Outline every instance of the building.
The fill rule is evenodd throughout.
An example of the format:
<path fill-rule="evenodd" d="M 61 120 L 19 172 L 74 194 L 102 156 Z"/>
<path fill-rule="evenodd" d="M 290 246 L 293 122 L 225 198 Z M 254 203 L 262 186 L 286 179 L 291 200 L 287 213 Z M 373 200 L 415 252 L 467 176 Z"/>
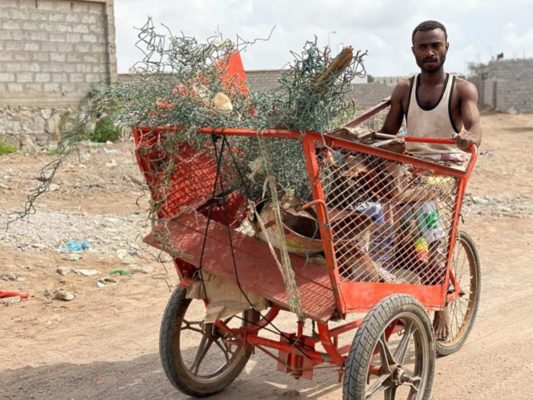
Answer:
<path fill-rule="evenodd" d="M 103 82 L 114 82 L 117 78 L 113 0 L 0 0 L 0 135 L 9 137 L 30 134 L 41 141 L 53 139 L 57 131 L 60 116 L 80 101 L 94 85 Z"/>
<path fill-rule="evenodd" d="M 483 64 L 476 66 L 476 71 L 477 75 L 469 79 L 477 86 L 479 95 L 479 103 L 498 111 L 517 113 L 533 113 L 533 58 L 527 59 L 511 59 L 507 60 L 503 59 L 494 60 L 483 66 Z"/>

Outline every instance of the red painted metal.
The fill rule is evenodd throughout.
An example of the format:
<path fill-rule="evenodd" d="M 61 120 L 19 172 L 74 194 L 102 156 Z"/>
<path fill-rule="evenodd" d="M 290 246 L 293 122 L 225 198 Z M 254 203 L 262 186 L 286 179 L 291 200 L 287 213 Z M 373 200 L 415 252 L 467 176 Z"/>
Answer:
<path fill-rule="evenodd" d="M 345 311 L 345 304 L 338 286 L 339 276 L 333 244 L 331 228 L 328 220 L 327 211 L 325 207 L 320 207 L 316 210 L 319 227 L 324 249 L 325 256 L 328 267 L 328 272 L 331 282 L 337 307 L 340 313 L 344 315 Z M 314 199 L 319 204 L 325 204 L 324 199 L 324 195 L 319 175 L 318 163 L 316 157 L 314 144 L 312 140 L 306 137 L 303 142 L 304 151 L 309 178 Z"/>
<path fill-rule="evenodd" d="M 331 342 L 333 337 L 326 323 L 321 322 L 317 322 L 318 331 L 321 342 L 322 345 L 328 354 L 331 358 L 331 362 L 341 365 L 345 364 L 344 363 L 344 356 L 340 353 L 338 348 L 335 343 Z"/>
<path fill-rule="evenodd" d="M 412 295 L 428 308 L 434 309 L 442 306 L 444 299 L 442 295 L 442 287 L 445 285 L 424 286 L 422 285 L 377 283 L 371 282 L 341 282 L 340 287 L 347 306 L 347 312 L 362 312 L 367 311 L 384 298 L 390 295 L 399 293 Z"/>
<path fill-rule="evenodd" d="M 284 282 L 270 251 L 264 242 L 236 231 L 231 231 L 232 236 L 233 254 L 231 250 L 227 227 L 217 221 L 210 221 L 206 241 L 205 234 L 207 218 L 195 211 L 177 217 L 158 226 L 145 240 L 149 244 L 185 259 L 190 264 L 199 267 L 204 240 L 205 244 L 202 268 L 228 281 L 236 283 L 238 278 L 241 287 L 261 295 L 283 309 L 288 309 L 288 296 Z M 336 307 L 332 288 L 324 267 L 290 254 L 291 264 L 295 273 L 296 282 L 300 290 L 300 298 L 304 312 L 310 318 L 326 321 L 330 319 Z M 233 259 L 235 259 L 237 274 L 234 269 Z M 176 254 L 176 250 L 180 250 L 182 254 Z"/>
<path fill-rule="evenodd" d="M 453 225 L 452 223 L 451 237 L 449 249 L 445 282 L 442 288 L 442 298 L 441 307 L 444 308 L 448 290 L 454 251 L 456 240 L 454 239 L 458 237 L 458 224 L 465 191 L 468 180 L 477 160 L 477 148 L 473 144 L 470 149 L 471 151 L 471 157 L 466 169 L 465 173 L 459 183 L 456 206 L 455 207 Z M 454 278 L 457 294 L 460 289 L 458 282 Z"/>
<path fill-rule="evenodd" d="M 314 361 L 322 363 L 326 362 L 330 362 L 328 355 L 323 353 L 312 350 L 306 347 L 296 347 L 293 343 L 286 342 L 282 342 L 274 340 L 259 336 L 250 335 L 248 338 L 248 343 L 252 345 L 268 347 L 277 350 L 284 351 L 288 353 L 292 353 L 297 348 L 298 352 L 302 352 L 307 357 Z"/>
<path fill-rule="evenodd" d="M 354 127 L 360 124 L 390 106 L 391 102 L 390 97 L 385 99 L 377 105 L 370 108 L 366 110 L 359 116 L 355 119 L 349 122 L 344 126 L 349 127 Z"/>

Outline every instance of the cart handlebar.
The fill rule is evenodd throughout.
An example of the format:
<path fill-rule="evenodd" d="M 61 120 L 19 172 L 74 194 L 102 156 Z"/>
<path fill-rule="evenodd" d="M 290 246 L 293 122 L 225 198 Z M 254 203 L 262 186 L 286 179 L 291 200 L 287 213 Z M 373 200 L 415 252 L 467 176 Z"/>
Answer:
<path fill-rule="evenodd" d="M 404 137 L 403 139 L 407 142 L 417 143 L 438 144 L 444 144 L 455 145 L 456 143 L 455 138 L 449 138 L 427 137 Z M 470 150 L 471 156 L 468 163 L 466 170 L 467 176 L 471 176 L 470 175 L 473 169 L 477 160 L 477 146 L 474 144 L 470 144 Z"/>

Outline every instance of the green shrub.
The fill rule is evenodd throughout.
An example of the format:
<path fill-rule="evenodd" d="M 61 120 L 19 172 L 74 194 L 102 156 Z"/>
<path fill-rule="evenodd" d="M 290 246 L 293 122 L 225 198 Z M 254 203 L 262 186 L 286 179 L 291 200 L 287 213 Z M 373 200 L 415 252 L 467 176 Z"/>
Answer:
<path fill-rule="evenodd" d="M 119 139 L 121 135 L 120 129 L 114 125 L 112 119 L 108 117 L 104 117 L 97 122 L 95 126 L 94 132 L 89 134 L 89 140 L 95 142 L 104 143 L 108 141 L 112 141 L 113 142 Z"/>
<path fill-rule="evenodd" d="M 8 154 L 13 153 L 17 151 L 16 147 L 13 146 L 6 143 L 0 139 L 0 155 Z"/>

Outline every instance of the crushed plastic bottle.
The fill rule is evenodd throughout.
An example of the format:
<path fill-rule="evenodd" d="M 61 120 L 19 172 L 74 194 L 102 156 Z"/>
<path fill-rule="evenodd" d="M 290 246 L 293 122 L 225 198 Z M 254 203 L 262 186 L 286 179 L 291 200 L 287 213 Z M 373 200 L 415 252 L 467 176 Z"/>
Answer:
<path fill-rule="evenodd" d="M 384 218 L 381 204 L 377 202 L 363 202 L 355 207 L 355 211 L 362 214 L 366 216 L 379 225 L 384 224 Z"/>
<path fill-rule="evenodd" d="M 68 240 L 66 243 L 65 247 L 59 248 L 57 252 L 62 253 L 75 252 L 85 250 L 89 248 L 89 241 L 85 240 L 81 242 L 73 240 Z"/>

